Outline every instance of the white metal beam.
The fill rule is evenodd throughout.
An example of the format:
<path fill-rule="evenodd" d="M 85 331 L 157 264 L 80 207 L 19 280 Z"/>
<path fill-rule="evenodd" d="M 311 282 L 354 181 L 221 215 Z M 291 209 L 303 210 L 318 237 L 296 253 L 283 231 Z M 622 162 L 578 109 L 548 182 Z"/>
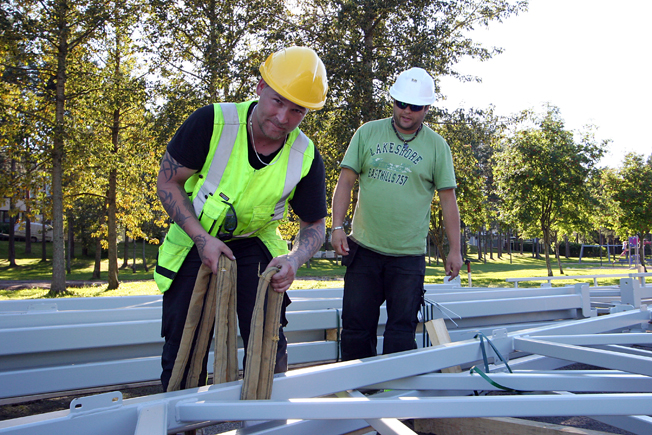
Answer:
<path fill-rule="evenodd" d="M 254 415 L 260 419 L 325 419 L 432 418 L 493 417 L 553 416 L 634 415 L 645 415 L 652 414 L 652 394 L 585 394 L 572 396 L 536 395 L 440 397 L 432 398 L 403 397 L 396 399 L 300 399 L 257 401 L 233 401 L 225 402 L 191 401 L 176 403 L 176 414 L 179 421 L 191 422 L 206 420 L 235 419 L 247 419 Z"/>
<path fill-rule="evenodd" d="M 565 371 L 561 370 L 553 372 L 526 372 L 504 373 L 489 373 L 488 375 L 492 380 L 500 385 L 517 390 L 526 391 L 559 391 L 563 390 L 578 392 L 627 392 L 652 393 L 652 378 L 648 376 L 636 375 L 621 372 L 605 371 Z M 477 374 L 472 375 L 467 372 L 462 373 L 434 373 L 379 383 L 367 387 L 371 389 L 418 390 L 457 390 L 470 391 L 477 390 L 496 391 L 501 389 L 490 384 Z"/>
<path fill-rule="evenodd" d="M 570 345 L 554 343 L 532 338 L 517 337 L 514 340 L 515 349 L 531 353 L 583 363 L 596 365 L 600 367 L 624 371 L 652 376 L 652 358 L 635 355 L 625 355 L 621 353 Z"/>

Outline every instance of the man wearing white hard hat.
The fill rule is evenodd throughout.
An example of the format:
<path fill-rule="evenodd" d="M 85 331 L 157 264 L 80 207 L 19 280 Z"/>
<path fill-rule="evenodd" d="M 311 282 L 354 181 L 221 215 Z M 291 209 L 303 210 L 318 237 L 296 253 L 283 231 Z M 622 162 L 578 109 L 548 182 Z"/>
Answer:
<path fill-rule="evenodd" d="M 457 276 L 462 264 L 460 249 L 460 219 L 455 195 L 456 181 L 450 148 L 444 139 L 423 123 L 428 109 L 435 101 L 434 81 L 426 71 L 420 68 L 412 68 L 400 74 L 389 92 L 393 100 L 393 117 L 364 123 L 354 134 L 341 165 L 341 172 L 333 197 L 332 207 L 333 213 L 332 244 L 346 266 L 343 302 L 342 359 L 347 360 L 376 356 L 377 342 L 376 333 L 381 305 L 385 302 L 388 316 L 383 339 L 383 355 L 417 348 L 415 336 L 418 311 L 422 301 L 425 270 L 426 239 L 430 220 L 430 208 L 434 193 L 438 191 L 450 248 L 445 267 L 446 274 L 452 279 Z M 350 205 L 352 188 L 359 179 L 359 194 L 348 238 L 344 228 L 344 220 Z"/>

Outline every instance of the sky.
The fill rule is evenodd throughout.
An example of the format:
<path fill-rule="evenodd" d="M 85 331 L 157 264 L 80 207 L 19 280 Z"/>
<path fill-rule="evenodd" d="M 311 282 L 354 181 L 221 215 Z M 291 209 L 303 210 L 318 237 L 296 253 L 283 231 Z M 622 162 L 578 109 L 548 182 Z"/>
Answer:
<path fill-rule="evenodd" d="M 588 124 L 597 126 L 596 140 L 610 140 L 605 157 L 600 161 L 599 166 L 616 167 L 620 166 L 627 151 L 642 154 L 647 158 L 652 152 L 652 138 L 650 130 L 652 114 L 652 28 L 649 21 L 652 16 L 652 0 L 530 0 L 528 11 L 506 19 L 501 23 L 493 22 L 488 29 L 477 29 L 467 34 L 475 41 L 487 46 L 503 47 L 504 52 L 487 61 L 463 60 L 456 66 L 459 73 L 481 77 L 482 83 L 462 83 L 450 77 L 441 78 L 440 86 L 446 100 L 435 103 L 452 110 L 459 108 L 485 108 L 493 104 L 498 115 L 508 115 L 532 108 L 542 114 L 546 103 L 557 106 L 568 130 L 581 131 Z"/>

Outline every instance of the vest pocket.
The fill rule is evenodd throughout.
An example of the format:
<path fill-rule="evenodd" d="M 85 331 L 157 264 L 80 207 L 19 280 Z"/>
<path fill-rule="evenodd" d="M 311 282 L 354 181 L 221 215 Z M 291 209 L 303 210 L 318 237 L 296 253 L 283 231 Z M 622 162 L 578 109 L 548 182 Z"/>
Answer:
<path fill-rule="evenodd" d="M 204 205 L 200 217 L 200 222 L 203 228 L 212 236 L 216 236 L 224 217 L 226 210 L 230 207 L 219 197 L 209 196 Z"/>
<path fill-rule="evenodd" d="M 270 205 L 263 205 L 255 206 L 252 211 L 251 219 L 248 224 L 245 228 L 239 231 L 240 234 L 247 234 L 252 232 L 256 232 L 260 230 L 272 221 L 272 218 L 274 214 L 275 203 Z"/>

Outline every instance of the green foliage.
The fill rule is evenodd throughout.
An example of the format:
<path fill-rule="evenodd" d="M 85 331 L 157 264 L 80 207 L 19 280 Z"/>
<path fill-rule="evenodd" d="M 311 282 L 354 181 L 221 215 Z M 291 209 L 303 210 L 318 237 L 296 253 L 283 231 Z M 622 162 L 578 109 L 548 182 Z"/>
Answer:
<path fill-rule="evenodd" d="M 435 78 L 444 75 L 460 76 L 452 67 L 463 57 L 488 59 L 499 50 L 482 47 L 465 36 L 465 32 L 477 26 L 486 26 L 493 21 L 499 21 L 526 8 L 526 2 L 464 0 L 460 1 L 439 1 L 417 0 L 408 2 L 393 0 L 389 1 L 369 0 L 308 0 L 300 2 L 300 12 L 297 16 L 297 42 L 313 47 L 317 50 L 325 64 L 329 80 L 329 93 L 325 108 L 304 122 L 303 128 L 317 143 L 324 159 L 326 169 L 327 195 L 331 197 L 339 171 L 339 163 L 356 129 L 365 122 L 389 116 L 391 112 L 387 91 L 399 73 L 411 67 L 423 67 Z"/>
<path fill-rule="evenodd" d="M 156 86 L 158 92 L 157 111 L 155 130 L 161 150 L 188 115 L 198 108 L 210 103 L 222 101 L 237 102 L 253 97 L 259 67 L 268 55 L 281 47 L 286 34 L 285 18 L 288 14 L 283 2 L 272 0 L 246 0 L 204 1 L 192 0 L 184 2 L 169 0 L 154 0 L 149 3 L 149 9 L 144 22 L 145 48 L 160 79 Z"/>
<path fill-rule="evenodd" d="M 565 129 L 558 108 L 548 106 L 547 113 L 542 117 L 532 114 L 527 116 L 534 126 L 517 131 L 513 136 L 506 138 L 500 150 L 495 156 L 494 176 L 496 184 L 497 193 L 501 200 L 500 208 L 501 216 L 527 237 L 538 237 L 542 235 L 546 246 L 550 247 L 559 225 L 577 218 L 579 211 L 589 200 L 589 191 L 587 182 L 597 162 L 604 152 L 604 145 L 595 143 L 591 137 L 585 137 L 579 143 L 574 140 L 573 133 Z M 547 250 L 545 258 L 549 261 Z M 552 271 L 549 267 L 549 275 Z"/>
<path fill-rule="evenodd" d="M 645 161 L 644 156 L 632 153 L 626 155 L 625 159 L 621 167 L 617 169 L 605 169 L 602 174 L 602 191 L 604 195 L 604 202 L 609 210 L 608 221 L 617 234 L 622 238 L 638 234 L 646 234 L 652 230 L 652 185 L 652 155 Z"/>

